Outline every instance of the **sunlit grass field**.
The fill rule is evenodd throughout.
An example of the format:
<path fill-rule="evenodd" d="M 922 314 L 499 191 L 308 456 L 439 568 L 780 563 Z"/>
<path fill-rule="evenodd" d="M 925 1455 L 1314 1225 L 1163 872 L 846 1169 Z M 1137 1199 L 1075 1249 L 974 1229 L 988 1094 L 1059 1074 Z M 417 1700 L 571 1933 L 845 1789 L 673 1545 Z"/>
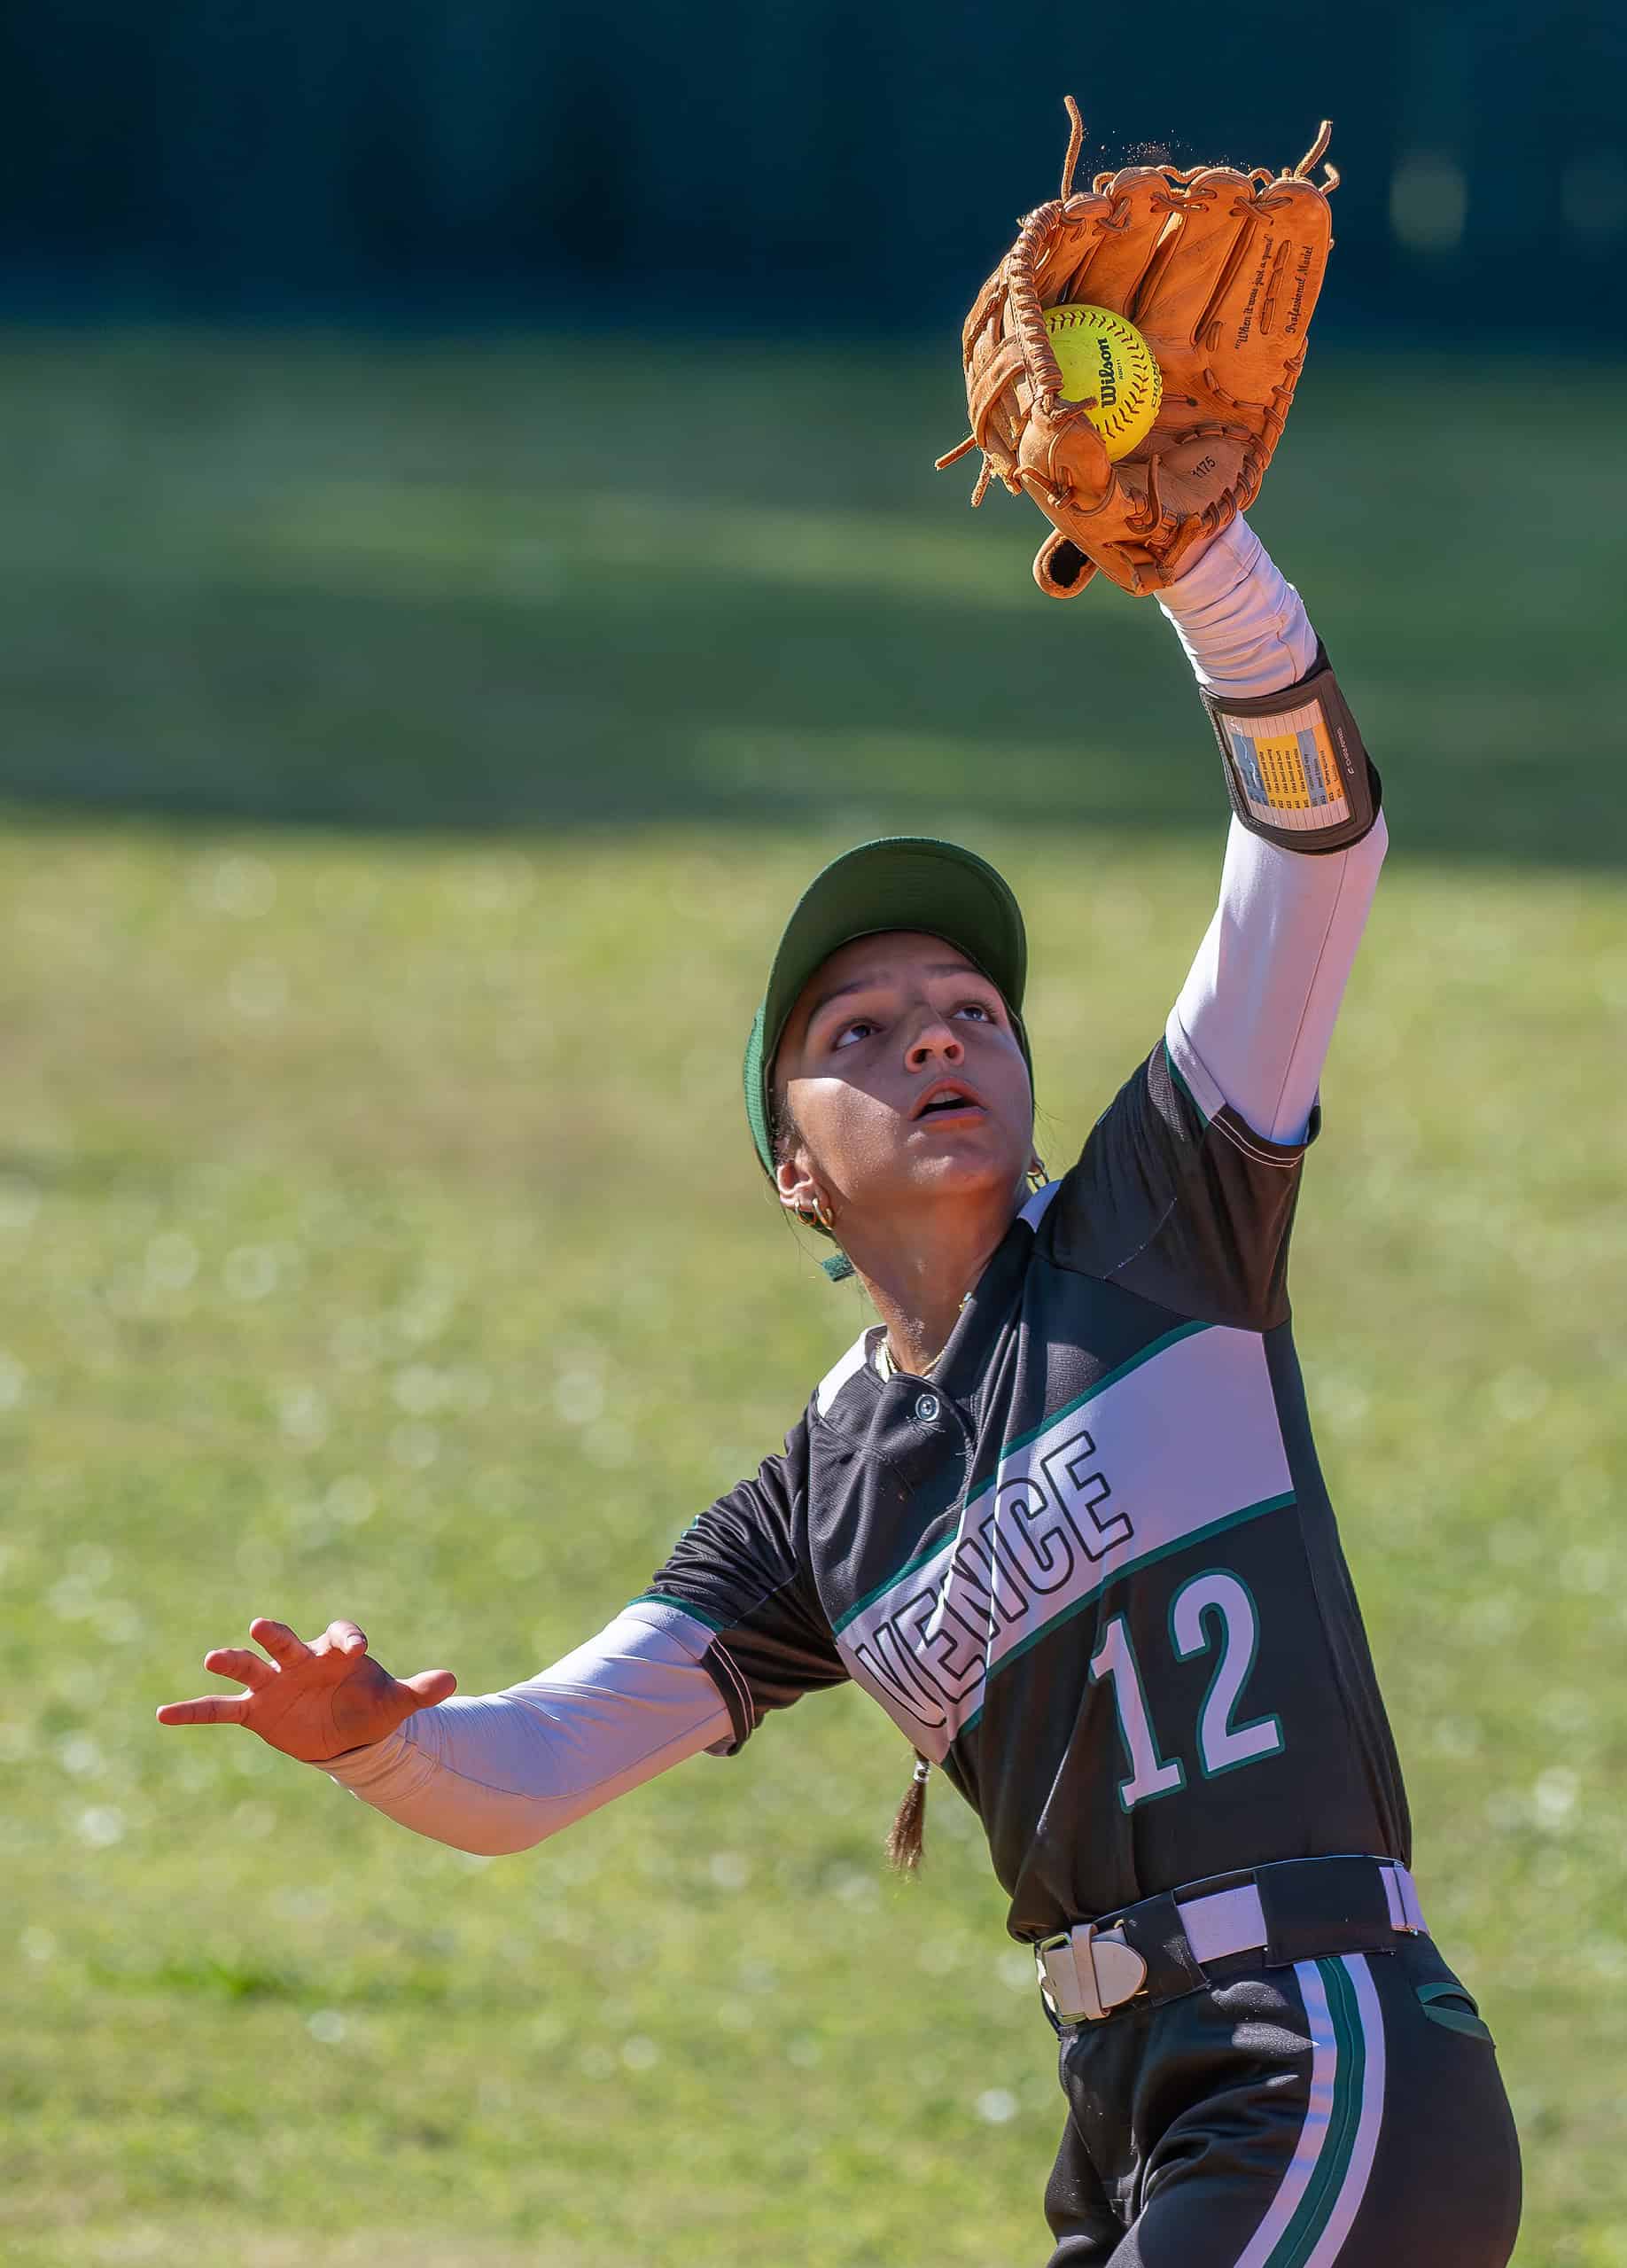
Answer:
<path fill-rule="evenodd" d="M 0 870 L 0 2258 L 29 2268 L 172 2260 L 526 2267 L 1020 2268 L 1046 2256 L 1039 2199 L 1062 2120 L 1052 2043 L 968 1814 L 938 1787 L 918 1886 L 884 1880 L 878 1844 L 909 1761 L 897 1734 L 852 1691 L 806 1702 L 728 1764 L 702 1759 L 532 1855 L 486 1864 L 416 1839 L 238 1734 L 159 1732 L 153 1704 L 205 1688 L 197 1657 L 264 1610 L 307 1628 L 353 1614 L 393 1669 L 448 1664 L 473 1693 L 529 1673 L 636 1593 L 689 1516 L 777 1442 L 864 1313 L 788 1235 L 755 1172 L 738 1102 L 737 1056 L 781 914 L 827 854 L 892 826 L 958 834 L 1003 864 L 1029 912 L 1043 1148 L 1055 1167 L 1156 1033 L 1213 903 L 1224 803 L 1207 728 L 1163 621 L 1109 592 L 1049 607 L 1025 580 L 1038 519 L 996 497 L 977 520 L 929 462 L 959 433 L 953 368 L 627 353 L 87 339 L 7 343 Z M 1296 1309 L 1320 1440 L 1411 1783 L 1424 1906 L 1495 2030 L 1528 2151 L 1524 2268 L 1627 2264 L 1627 1174 L 1619 1128 L 1627 998 L 1619 558 L 1592 438 L 1627 397 L 1608 373 L 1577 376 L 1540 462 L 1505 446 L 1514 392 L 1445 369 L 1422 427 L 1397 435 L 1382 381 L 1334 363 L 1311 376 L 1257 525 L 1309 599 L 1384 771 L 1395 849 L 1335 1054 L 1296 1237 Z"/>

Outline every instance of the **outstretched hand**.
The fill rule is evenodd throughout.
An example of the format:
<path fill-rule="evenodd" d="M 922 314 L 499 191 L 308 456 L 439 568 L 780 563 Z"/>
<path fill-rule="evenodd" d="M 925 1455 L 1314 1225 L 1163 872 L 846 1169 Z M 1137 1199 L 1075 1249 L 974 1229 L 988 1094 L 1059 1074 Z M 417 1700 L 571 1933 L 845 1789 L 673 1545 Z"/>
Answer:
<path fill-rule="evenodd" d="M 246 1690 L 235 1695 L 215 1695 L 160 1706 L 157 1721 L 167 1726 L 230 1724 L 242 1726 L 286 1754 L 313 1764 L 327 1763 L 344 1752 L 379 1742 L 416 1711 L 438 1704 L 455 1692 L 456 1680 L 448 1670 L 425 1671 L 399 1681 L 368 1653 L 365 1633 L 349 1621 L 336 1621 L 309 1646 L 282 1623 L 260 1617 L 250 1624 L 249 1633 L 271 1660 L 248 1648 L 220 1648 L 205 1654 L 203 1666 L 213 1673 L 237 1680 Z"/>

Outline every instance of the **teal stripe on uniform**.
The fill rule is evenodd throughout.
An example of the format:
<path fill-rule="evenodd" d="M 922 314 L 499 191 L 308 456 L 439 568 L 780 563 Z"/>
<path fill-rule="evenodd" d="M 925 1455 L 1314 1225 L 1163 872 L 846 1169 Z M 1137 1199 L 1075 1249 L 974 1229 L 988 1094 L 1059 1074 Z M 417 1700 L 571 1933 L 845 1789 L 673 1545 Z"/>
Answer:
<path fill-rule="evenodd" d="M 1213 1327 L 1199 1321 L 1178 1325 L 1097 1379 L 1081 1393 L 1050 1414 L 1040 1423 L 1002 1445 L 1000 1466 L 960 1508 L 959 1526 L 963 1527 L 970 1512 L 993 1493 L 1006 1463 L 1079 1409 L 1096 1399 L 1113 1386 L 1176 1344 Z M 879 1598 L 923 1567 L 938 1558 L 954 1539 L 954 1534 L 945 1533 L 865 1594 L 832 1625 L 837 1635 Z"/>
<path fill-rule="evenodd" d="M 1326 2227 L 1342 2193 L 1361 2118 L 1366 2055 L 1365 2035 L 1350 1977 L 1340 1960 L 1326 1959 L 1314 1964 L 1327 1994 L 1336 2051 L 1334 2093 L 1327 2136 L 1309 2185 L 1292 2221 L 1272 2252 L 1265 2268 L 1304 2268 Z"/>
<path fill-rule="evenodd" d="M 719 1633 L 727 1626 L 724 1619 L 683 1599 L 655 1589 L 638 1594 L 627 1602 L 629 1606 L 639 1603 L 656 1603 L 673 1609 Z"/>

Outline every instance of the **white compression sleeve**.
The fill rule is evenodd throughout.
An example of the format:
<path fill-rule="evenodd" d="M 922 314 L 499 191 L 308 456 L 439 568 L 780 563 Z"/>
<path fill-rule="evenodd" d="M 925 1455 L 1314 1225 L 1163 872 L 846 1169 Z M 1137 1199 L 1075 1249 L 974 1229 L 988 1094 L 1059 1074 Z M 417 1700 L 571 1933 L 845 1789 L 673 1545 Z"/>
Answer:
<path fill-rule="evenodd" d="M 452 1700 L 418 1712 L 385 1741 L 336 1760 L 324 1768 L 360 1798 L 414 1831 L 471 1852 L 490 1855 L 522 1851 L 701 1750 L 726 1746 L 734 1737 L 729 1715 L 703 1661 L 713 1634 L 679 1609 L 641 1602 L 627 1609 L 596 1637 L 532 1680 L 498 1694 Z"/>
<path fill-rule="evenodd" d="M 1257 534 L 1241 516 L 1207 546 L 1194 566 L 1160 595 L 1158 603 L 1177 630 L 1200 683 L 1211 691 L 1242 697 L 1273 692 L 1305 675 L 1315 658 L 1317 641 L 1298 594 L 1271 561 Z"/>
<path fill-rule="evenodd" d="M 1296 1143 L 1305 1134 L 1339 1008 L 1384 856 L 1388 832 L 1382 814 L 1370 833 L 1345 851 L 1308 855 L 1280 848 L 1232 821 L 1218 909 L 1170 1017 L 1167 1037 L 1172 1054 L 1203 1103 L 1203 1090 L 1231 1106 L 1255 1132 L 1276 1142 Z M 1225 695 L 1252 696 L 1280 690 L 1310 671 L 1318 646 L 1298 594 L 1278 572 L 1251 529 L 1239 517 L 1158 602 L 1175 626 L 1201 685 Z"/>

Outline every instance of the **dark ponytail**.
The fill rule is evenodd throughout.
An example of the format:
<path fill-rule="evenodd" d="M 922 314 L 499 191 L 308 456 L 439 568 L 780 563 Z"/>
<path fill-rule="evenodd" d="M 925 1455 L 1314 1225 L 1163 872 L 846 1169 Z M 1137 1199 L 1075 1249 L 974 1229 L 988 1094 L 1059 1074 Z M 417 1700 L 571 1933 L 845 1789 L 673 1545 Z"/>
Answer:
<path fill-rule="evenodd" d="M 889 1863 L 895 1871 L 910 1876 L 918 1872 L 923 1857 L 924 1816 L 927 1781 L 931 1766 L 929 1759 L 917 1750 L 912 1779 L 901 1801 L 886 1839 L 885 1849 Z"/>

